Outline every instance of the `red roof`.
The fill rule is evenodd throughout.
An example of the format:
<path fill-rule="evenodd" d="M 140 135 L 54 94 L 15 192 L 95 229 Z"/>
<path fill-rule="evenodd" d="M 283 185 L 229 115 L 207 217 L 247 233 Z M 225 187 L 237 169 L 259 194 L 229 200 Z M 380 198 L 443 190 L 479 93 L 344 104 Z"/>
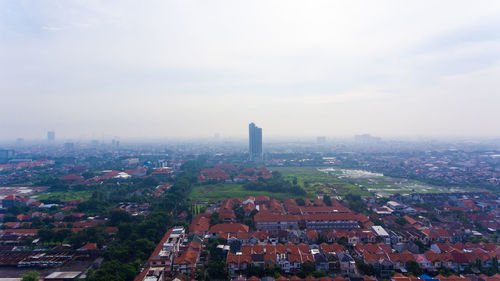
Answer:
<path fill-rule="evenodd" d="M 90 251 L 97 250 L 98 248 L 96 243 L 88 243 L 86 244 L 77 250 L 84 251 Z"/>
<path fill-rule="evenodd" d="M 198 252 L 190 248 L 182 253 L 182 254 L 174 259 L 174 264 L 186 264 L 195 265 L 197 261 L 199 254 Z"/>
<path fill-rule="evenodd" d="M 238 223 L 220 223 L 222 224 L 217 224 L 211 227 L 209 231 L 211 233 L 217 233 L 221 232 L 226 233 L 238 233 L 239 231 L 244 232 L 248 232 L 250 228 L 246 225 Z"/>
<path fill-rule="evenodd" d="M 76 181 L 85 179 L 81 176 L 75 174 L 71 174 L 69 175 L 68 175 L 64 177 L 60 178 L 60 180 L 65 181 Z"/>
<path fill-rule="evenodd" d="M 272 221 L 298 221 L 300 220 L 300 216 L 294 215 L 284 215 L 276 214 L 268 212 L 260 212 L 255 215 L 254 220 L 255 222 Z"/>
<path fill-rule="evenodd" d="M 15 201 L 16 199 L 16 195 L 10 195 L 6 197 L 2 200 Z"/>
<path fill-rule="evenodd" d="M 315 220 L 320 221 L 335 221 L 356 220 L 360 220 L 359 216 L 353 213 L 328 213 L 326 214 L 313 214 L 303 215 L 303 219 L 307 221 L 311 221 Z"/>

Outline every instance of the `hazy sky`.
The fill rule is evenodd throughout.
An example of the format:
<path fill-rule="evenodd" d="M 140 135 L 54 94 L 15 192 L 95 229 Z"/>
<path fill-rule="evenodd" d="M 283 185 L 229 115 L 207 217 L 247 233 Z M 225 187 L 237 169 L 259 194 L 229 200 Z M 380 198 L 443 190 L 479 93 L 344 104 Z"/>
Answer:
<path fill-rule="evenodd" d="M 263 128 L 264 136 L 338 136 L 365 133 L 383 136 L 500 136 L 500 1 L 234 1 L 9 1 L 0 1 L 0 139 L 45 138 L 47 130 L 55 129 L 58 139 L 102 137 L 170 137 L 212 136 L 216 133 L 226 136 L 247 136 L 249 121 Z"/>

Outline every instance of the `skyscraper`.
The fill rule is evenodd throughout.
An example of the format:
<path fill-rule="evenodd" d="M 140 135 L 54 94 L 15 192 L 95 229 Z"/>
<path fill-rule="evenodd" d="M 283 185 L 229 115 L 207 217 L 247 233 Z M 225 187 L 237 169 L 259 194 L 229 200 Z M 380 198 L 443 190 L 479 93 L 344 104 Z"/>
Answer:
<path fill-rule="evenodd" d="M 258 162 L 263 160 L 262 145 L 262 128 L 257 127 L 254 123 L 250 123 L 249 126 L 249 160 L 252 161 Z"/>
<path fill-rule="evenodd" d="M 55 140 L 55 131 L 48 131 L 47 135 L 49 143 L 50 142 L 56 141 Z"/>

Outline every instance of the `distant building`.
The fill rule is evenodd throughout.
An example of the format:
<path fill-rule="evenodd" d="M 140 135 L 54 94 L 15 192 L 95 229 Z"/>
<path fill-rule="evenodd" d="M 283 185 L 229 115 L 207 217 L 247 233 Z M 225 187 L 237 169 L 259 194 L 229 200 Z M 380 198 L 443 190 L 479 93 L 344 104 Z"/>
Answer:
<path fill-rule="evenodd" d="M 376 137 L 372 136 L 369 134 L 363 134 L 361 135 L 355 135 L 354 138 L 356 142 L 367 143 L 373 142 L 377 142 L 381 141 L 381 139 L 380 137 Z"/>
<path fill-rule="evenodd" d="M 324 144 L 326 141 L 326 137 L 324 136 L 318 136 L 316 142 L 317 140 L 317 144 Z"/>
<path fill-rule="evenodd" d="M 47 137 L 49 142 L 54 142 L 55 140 L 55 131 L 48 131 L 47 133 Z"/>
<path fill-rule="evenodd" d="M 250 123 L 249 126 L 249 155 L 250 153 L 249 160 L 252 161 L 262 161 L 263 159 L 262 144 L 262 128 L 257 127 L 254 123 Z"/>
<path fill-rule="evenodd" d="M 66 142 L 65 144 L 64 142 L 64 149 L 67 150 L 73 150 L 74 148 L 74 143 L 70 142 Z"/>
<path fill-rule="evenodd" d="M 14 156 L 14 150 L 6 149 L 0 149 L 0 163 L 5 163 L 11 158 Z"/>

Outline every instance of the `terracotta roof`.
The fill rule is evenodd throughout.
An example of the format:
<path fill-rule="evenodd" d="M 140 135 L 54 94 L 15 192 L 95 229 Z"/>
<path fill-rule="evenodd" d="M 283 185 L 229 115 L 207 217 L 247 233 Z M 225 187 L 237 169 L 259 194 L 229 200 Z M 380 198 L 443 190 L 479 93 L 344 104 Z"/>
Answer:
<path fill-rule="evenodd" d="M 60 178 L 60 180 L 65 181 L 73 181 L 82 180 L 85 178 L 83 177 L 75 174 L 71 174 L 69 175 L 68 175 L 64 177 Z"/>
<path fill-rule="evenodd" d="M 257 197 L 256 195 L 255 201 L 263 202 L 267 202 L 271 200 L 270 199 L 268 196 L 262 195 L 258 195 Z"/>
<path fill-rule="evenodd" d="M 182 254 L 174 259 L 174 264 L 188 264 L 192 265 L 196 264 L 199 254 L 198 252 L 190 248 L 185 251 L 181 253 Z"/>
<path fill-rule="evenodd" d="M 83 251 L 86 250 L 93 251 L 91 250 L 96 250 L 98 249 L 97 244 L 98 243 L 88 243 L 86 244 L 77 250 Z"/>
<path fill-rule="evenodd" d="M 238 223 L 220 223 L 222 224 L 217 224 L 211 227 L 209 231 L 211 233 L 220 233 L 218 232 L 229 233 L 248 232 L 250 228 L 246 225 Z"/>
<path fill-rule="evenodd" d="M 296 215 L 282 215 L 269 212 L 260 212 L 255 215 L 254 220 L 255 222 L 264 221 L 299 221 L 300 217 Z"/>
<path fill-rule="evenodd" d="M 307 221 L 339 221 L 354 220 L 358 220 L 359 222 L 359 216 L 353 213 L 328 213 L 326 214 L 311 214 L 303 215 L 303 219 Z"/>

